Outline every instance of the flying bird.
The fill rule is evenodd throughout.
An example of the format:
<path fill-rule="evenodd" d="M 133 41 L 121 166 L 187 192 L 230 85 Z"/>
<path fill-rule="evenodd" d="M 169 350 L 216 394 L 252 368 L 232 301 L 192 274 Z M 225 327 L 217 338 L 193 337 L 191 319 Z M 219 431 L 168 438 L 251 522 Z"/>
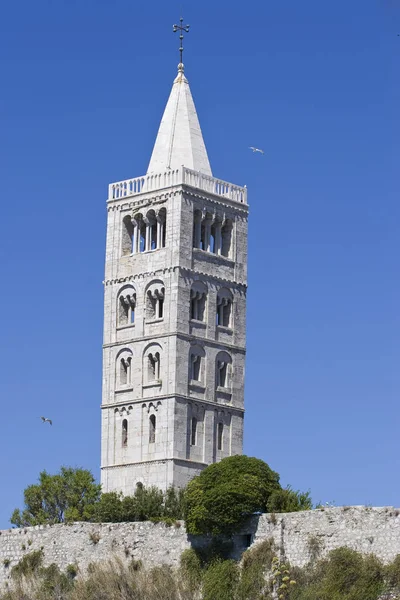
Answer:
<path fill-rule="evenodd" d="M 250 149 L 254 152 L 252 153 L 258 152 L 262 154 L 264 154 L 264 151 L 261 149 L 253 147 L 249 147 L 249 149 Z"/>
<path fill-rule="evenodd" d="M 43 423 L 44 423 L 48 422 L 51 426 L 52 424 L 52 420 L 43 416 L 40 417 Z"/>

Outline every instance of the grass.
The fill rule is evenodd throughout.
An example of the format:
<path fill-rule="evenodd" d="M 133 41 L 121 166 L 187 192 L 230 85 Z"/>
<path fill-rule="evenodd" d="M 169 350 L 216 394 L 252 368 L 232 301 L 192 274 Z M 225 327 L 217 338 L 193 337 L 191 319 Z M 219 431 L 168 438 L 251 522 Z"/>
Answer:
<path fill-rule="evenodd" d="M 143 568 L 140 561 L 115 559 L 105 563 L 91 564 L 86 573 L 81 573 L 76 565 L 69 565 L 63 573 L 56 565 L 43 566 L 43 553 L 36 551 L 26 555 L 12 570 L 12 579 L 7 590 L 0 595 L 1 600 L 272 600 L 274 591 L 279 590 L 279 598 L 286 600 L 382 600 L 390 592 L 390 600 L 400 600 L 400 555 L 389 565 L 385 566 L 373 555 L 363 555 L 347 548 L 340 548 L 330 552 L 326 558 L 318 560 L 304 568 L 291 568 L 287 561 L 282 561 L 277 556 L 278 550 L 272 540 L 263 540 L 245 552 L 240 563 L 230 560 L 225 560 L 214 551 L 207 563 L 192 548 L 182 554 L 180 567 L 174 570 L 167 566 L 160 566 L 149 569 Z"/>

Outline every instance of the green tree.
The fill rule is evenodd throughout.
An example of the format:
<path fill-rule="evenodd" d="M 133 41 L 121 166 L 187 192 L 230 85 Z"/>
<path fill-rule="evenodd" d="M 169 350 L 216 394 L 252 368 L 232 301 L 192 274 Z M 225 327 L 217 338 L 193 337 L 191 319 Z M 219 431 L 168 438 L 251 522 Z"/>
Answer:
<path fill-rule="evenodd" d="M 65 522 L 90 520 L 94 513 L 95 506 L 99 499 L 101 491 L 101 486 L 95 483 L 95 479 L 90 471 L 79 468 L 62 467 L 59 473 L 55 475 L 50 475 L 46 471 L 42 471 L 39 476 L 39 483 L 28 486 L 24 492 L 24 502 L 25 506 L 23 510 L 15 509 L 10 520 L 12 524 L 18 527 L 32 526 L 42 524 L 52 524 Z"/>
<path fill-rule="evenodd" d="M 201 474 L 190 481 L 187 487 L 185 495 L 185 516 L 187 531 L 192 534 L 209 534 L 231 533 L 243 524 L 251 514 L 258 511 L 265 512 L 267 508 L 269 498 L 274 491 L 281 489 L 279 483 L 279 475 L 275 472 L 263 461 L 255 458 L 241 455 L 226 458 L 207 467 Z"/>

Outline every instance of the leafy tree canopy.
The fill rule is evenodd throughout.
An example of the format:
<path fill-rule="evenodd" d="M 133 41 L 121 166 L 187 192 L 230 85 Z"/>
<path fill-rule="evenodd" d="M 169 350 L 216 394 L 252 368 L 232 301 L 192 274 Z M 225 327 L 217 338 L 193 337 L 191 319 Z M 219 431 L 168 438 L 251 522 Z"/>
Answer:
<path fill-rule="evenodd" d="M 75 521 L 83 521 L 90 520 L 93 514 L 95 504 L 100 500 L 101 486 L 95 483 L 95 479 L 90 471 L 80 468 L 62 467 L 58 474 L 52 475 L 43 470 L 39 476 L 39 483 L 28 486 L 24 492 L 24 502 L 25 506 L 23 510 L 15 509 L 10 520 L 12 524 L 18 527 L 33 526 L 43 524 L 51 524 Z"/>
<path fill-rule="evenodd" d="M 241 527 L 251 514 L 271 511 L 282 512 L 302 510 L 311 508 L 311 500 L 308 494 L 303 494 L 294 491 L 290 488 L 282 489 L 279 483 L 279 475 L 260 459 L 243 455 L 237 455 L 222 460 L 209 466 L 204 470 L 188 484 L 185 495 L 185 516 L 187 531 L 192 534 L 210 534 L 231 533 Z"/>

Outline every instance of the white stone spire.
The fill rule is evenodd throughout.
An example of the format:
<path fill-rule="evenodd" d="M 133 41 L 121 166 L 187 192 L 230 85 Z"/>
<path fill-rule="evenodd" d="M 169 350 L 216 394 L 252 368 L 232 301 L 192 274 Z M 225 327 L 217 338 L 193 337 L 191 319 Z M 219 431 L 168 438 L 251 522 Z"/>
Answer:
<path fill-rule="evenodd" d="M 182 165 L 188 168 L 212 176 L 210 165 L 199 122 L 188 81 L 184 74 L 184 66 L 181 62 L 178 66 L 178 74 L 174 81 L 172 88 L 160 125 L 150 161 L 147 173 L 158 173 L 170 169 L 179 169 Z"/>

